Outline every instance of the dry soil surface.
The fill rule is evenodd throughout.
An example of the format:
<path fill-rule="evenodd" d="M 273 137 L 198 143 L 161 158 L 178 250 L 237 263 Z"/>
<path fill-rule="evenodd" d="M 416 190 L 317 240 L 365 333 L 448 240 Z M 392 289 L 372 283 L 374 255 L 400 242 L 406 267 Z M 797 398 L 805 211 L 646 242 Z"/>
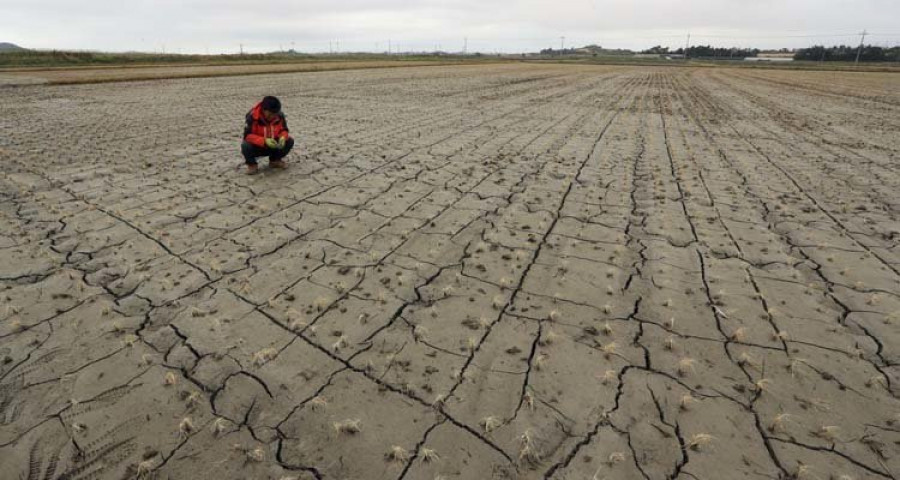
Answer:
<path fill-rule="evenodd" d="M 78 84 L 182 78 L 233 76 L 256 74 L 346 70 L 353 69 L 385 68 L 411 66 L 430 66 L 446 64 L 451 62 L 409 60 L 372 61 L 362 60 L 360 61 L 320 61 L 285 63 L 273 63 L 222 65 L 161 65 L 56 67 L 38 67 L 6 68 L 0 69 L 0 87 L 41 84 Z"/>
<path fill-rule="evenodd" d="M 0 89 L 0 472 L 2 479 L 640 479 L 879 479 L 900 477 L 900 156 L 900 75 L 700 69 L 506 65 L 393 69 L 72 86 L 34 86 Z M 243 115 L 264 93 L 281 96 L 297 143 L 288 170 L 243 176 L 238 149 Z"/>

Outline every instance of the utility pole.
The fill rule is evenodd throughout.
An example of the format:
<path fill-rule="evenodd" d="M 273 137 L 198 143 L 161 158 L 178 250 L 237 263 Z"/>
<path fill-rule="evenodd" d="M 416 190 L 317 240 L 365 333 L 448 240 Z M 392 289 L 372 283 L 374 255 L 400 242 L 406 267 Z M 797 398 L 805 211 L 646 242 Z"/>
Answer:
<path fill-rule="evenodd" d="M 240 47 L 240 55 L 243 55 L 244 53 L 243 49 L 243 45 L 241 42 Z"/>
<path fill-rule="evenodd" d="M 856 63 L 858 65 L 862 49 L 863 49 L 864 40 L 866 35 L 867 35 L 867 31 L 865 30 L 864 29 L 862 33 L 861 31 L 861 40 L 858 49 L 855 61 L 855 65 Z"/>
<path fill-rule="evenodd" d="M 690 41 L 690 33 L 688 33 L 687 36 L 687 38 L 684 50 L 684 60 L 687 61 L 688 57 L 688 52 Z"/>
<path fill-rule="evenodd" d="M 561 42 L 561 50 L 562 50 L 566 49 L 564 48 L 565 36 L 561 36 L 560 38 Z"/>

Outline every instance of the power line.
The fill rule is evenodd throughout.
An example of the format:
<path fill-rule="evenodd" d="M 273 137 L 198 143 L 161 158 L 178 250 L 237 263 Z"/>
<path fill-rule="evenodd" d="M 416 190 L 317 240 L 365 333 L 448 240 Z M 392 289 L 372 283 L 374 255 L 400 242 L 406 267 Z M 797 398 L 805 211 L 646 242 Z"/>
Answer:
<path fill-rule="evenodd" d="M 702 34 L 696 35 L 696 37 L 709 38 L 736 38 L 757 39 L 780 38 L 798 38 L 821 37 L 849 37 L 858 35 L 860 33 L 853 33 L 851 34 L 801 34 L 779 35 L 733 35 L 711 34 Z"/>
<path fill-rule="evenodd" d="M 695 42 L 699 45 L 709 44 L 726 46 L 733 41 L 735 45 L 747 45 L 759 43 L 768 49 L 781 43 L 778 39 L 809 39 L 805 41 L 784 41 L 782 47 L 801 48 L 815 43 L 852 45 L 858 42 L 865 48 L 865 42 L 887 48 L 900 44 L 896 39 L 900 38 L 900 34 L 888 31 L 851 33 L 836 31 L 831 33 L 794 31 L 738 35 L 728 35 L 722 31 L 692 32 L 676 34 L 669 30 L 656 35 L 635 31 L 636 35 L 616 34 L 607 31 L 601 36 L 513 36 L 472 38 L 467 36 L 463 37 L 462 52 L 467 54 L 469 50 L 469 40 L 475 42 L 472 51 L 484 52 L 498 50 L 523 52 L 559 42 L 559 49 L 574 48 L 584 45 L 601 45 L 610 50 L 636 50 L 641 44 L 653 42 L 689 50 Z M 373 43 L 366 43 L 365 47 L 360 47 L 360 42 L 345 42 L 342 49 L 342 40 L 323 40 L 312 44 L 305 42 L 308 46 L 317 46 L 313 49 L 333 54 L 341 52 L 366 51 L 372 48 Z M 442 38 L 403 43 L 409 51 L 434 49 Z M 390 36 L 387 40 L 387 53 L 392 54 L 401 52 L 400 41 L 394 41 Z M 282 51 L 289 45 L 275 42 L 272 46 L 273 50 Z M 247 54 L 246 44 L 240 44 L 240 54 Z M 384 46 L 386 42 L 376 42 L 375 50 L 380 51 L 378 44 Z M 296 42 L 290 41 L 291 50 L 295 49 Z M 857 44 L 858 56 L 862 59 L 861 50 Z M 848 40 L 858 35 L 859 39 Z M 203 45 L 198 50 L 203 53 Z"/>
<path fill-rule="evenodd" d="M 763 40 L 768 39 L 797 38 L 854 37 L 859 36 L 860 32 L 850 33 L 823 33 L 801 34 L 770 34 L 748 35 L 733 35 L 713 33 L 707 34 L 692 32 L 692 37 L 697 38 L 747 39 L 756 39 Z M 660 35 L 631 35 L 615 36 L 603 35 L 603 41 L 619 41 L 674 38 L 684 38 L 684 34 L 662 34 Z M 493 38 L 473 38 L 472 40 L 479 43 L 505 41 L 533 42 L 540 43 L 547 42 L 548 37 L 495 37 Z M 569 44 L 583 42 L 596 42 L 598 38 L 584 37 L 557 37 L 558 39 L 569 38 Z M 867 32 L 866 36 L 892 37 L 900 35 L 900 33 L 875 33 Z"/>

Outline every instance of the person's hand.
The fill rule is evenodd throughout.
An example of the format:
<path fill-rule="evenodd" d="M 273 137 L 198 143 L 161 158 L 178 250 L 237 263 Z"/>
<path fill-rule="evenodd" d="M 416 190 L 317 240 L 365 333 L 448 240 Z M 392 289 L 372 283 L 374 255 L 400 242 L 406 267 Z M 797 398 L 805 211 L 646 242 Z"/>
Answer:
<path fill-rule="evenodd" d="M 279 142 L 272 138 L 266 138 L 265 140 L 265 144 L 267 148 L 272 149 L 280 149 Z"/>
<path fill-rule="evenodd" d="M 278 144 L 278 148 L 280 149 L 284 149 L 286 146 L 286 142 L 287 138 L 283 136 L 279 138 Z"/>

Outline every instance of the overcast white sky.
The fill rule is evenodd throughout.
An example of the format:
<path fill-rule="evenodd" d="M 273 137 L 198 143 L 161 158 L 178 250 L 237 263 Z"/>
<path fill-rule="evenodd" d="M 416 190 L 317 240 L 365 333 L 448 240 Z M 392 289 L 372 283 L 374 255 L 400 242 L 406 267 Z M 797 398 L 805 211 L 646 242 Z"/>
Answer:
<path fill-rule="evenodd" d="M 237 52 L 242 43 L 245 52 L 261 52 L 293 47 L 302 51 L 386 51 L 389 41 L 393 50 L 461 50 L 467 36 L 469 51 L 496 52 L 520 52 L 560 46 L 563 35 L 566 47 L 594 43 L 610 48 L 643 49 L 657 44 L 683 46 L 690 31 L 693 44 L 711 44 L 720 46 L 801 47 L 817 44 L 858 43 L 860 30 L 872 32 L 871 43 L 883 45 L 900 45 L 900 0 L 452 0 L 276 0 L 0 0 L 0 39 L 31 48 L 53 48 L 122 51 L 128 50 L 203 53 Z"/>

